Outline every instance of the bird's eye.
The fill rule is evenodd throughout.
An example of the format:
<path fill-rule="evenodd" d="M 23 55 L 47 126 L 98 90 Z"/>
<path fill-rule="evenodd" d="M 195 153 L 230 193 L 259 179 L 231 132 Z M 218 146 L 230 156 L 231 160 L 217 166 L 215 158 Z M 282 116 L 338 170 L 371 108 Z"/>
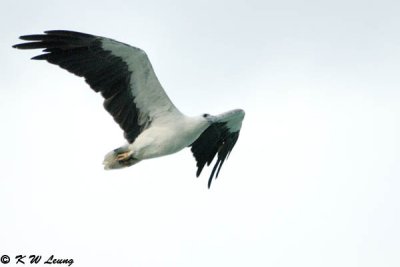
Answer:
<path fill-rule="evenodd" d="M 206 118 L 210 116 L 210 115 L 206 113 L 202 115 L 204 116 L 202 117 Z"/>

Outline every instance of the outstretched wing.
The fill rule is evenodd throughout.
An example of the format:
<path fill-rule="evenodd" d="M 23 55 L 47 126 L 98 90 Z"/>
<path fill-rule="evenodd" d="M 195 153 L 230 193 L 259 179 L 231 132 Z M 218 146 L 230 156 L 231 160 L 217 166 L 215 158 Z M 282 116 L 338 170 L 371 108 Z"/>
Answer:
<path fill-rule="evenodd" d="M 238 110 L 233 110 L 211 118 L 212 123 L 191 146 L 191 150 L 197 162 L 197 168 L 196 176 L 198 177 L 201 173 L 205 165 L 209 166 L 218 152 L 217 160 L 212 170 L 208 183 L 208 188 L 210 188 L 213 177 L 217 178 L 220 170 L 224 162 L 227 158 L 232 150 L 238 138 L 243 118 L 245 114 L 243 110 L 237 109 Z"/>
<path fill-rule="evenodd" d="M 32 58 L 36 60 L 44 60 L 61 67 L 76 75 L 84 77 L 86 81 L 95 92 L 100 92 L 105 99 L 104 104 L 105 109 L 110 113 L 123 130 L 125 137 L 131 144 L 138 135 L 159 117 L 180 113 L 169 99 L 158 80 L 147 56 L 141 49 L 107 38 L 78 32 L 58 30 L 54 31 L 47 31 L 43 34 L 21 36 L 20 39 L 30 41 L 12 46 L 19 49 L 44 49 L 42 54 Z"/>

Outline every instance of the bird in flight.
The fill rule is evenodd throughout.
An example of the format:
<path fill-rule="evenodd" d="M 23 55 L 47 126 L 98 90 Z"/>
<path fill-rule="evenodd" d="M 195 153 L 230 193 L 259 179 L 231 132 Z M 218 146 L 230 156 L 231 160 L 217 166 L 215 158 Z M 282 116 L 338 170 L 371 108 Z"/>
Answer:
<path fill-rule="evenodd" d="M 186 147 L 190 147 L 197 164 L 196 177 L 200 175 L 205 165 L 209 166 L 217 154 L 216 161 L 208 181 L 208 188 L 210 188 L 212 180 L 217 177 L 221 168 L 237 141 L 245 113 L 240 109 L 232 110 L 215 116 L 207 114 L 203 114 L 199 116 L 187 116 L 180 112 L 170 100 L 157 78 L 146 53 L 140 49 L 109 38 L 78 32 L 62 30 L 52 30 L 39 34 L 19 36 L 26 42 L 12 46 L 19 49 L 43 49 L 43 53 L 31 59 L 38 60 L 45 60 L 62 68 L 78 76 L 83 77 L 92 89 L 104 97 L 104 107 L 119 125 L 123 131 L 127 144 L 111 151 L 105 156 L 103 164 L 105 169 L 117 169 L 131 166 L 143 160 L 168 155 L 179 151 Z"/>

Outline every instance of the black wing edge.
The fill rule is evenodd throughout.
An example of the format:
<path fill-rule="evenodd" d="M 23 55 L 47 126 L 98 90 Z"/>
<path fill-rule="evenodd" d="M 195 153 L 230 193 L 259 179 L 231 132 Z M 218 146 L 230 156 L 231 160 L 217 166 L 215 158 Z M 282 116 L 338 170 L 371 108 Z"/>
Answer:
<path fill-rule="evenodd" d="M 44 49 L 43 53 L 44 52 L 53 52 L 56 50 L 63 50 L 80 47 L 87 45 L 98 37 L 97 36 L 79 32 L 62 30 L 51 30 L 43 32 L 46 34 L 39 34 L 25 35 L 18 37 L 22 40 L 29 41 L 31 42 L 27 42 L 18 44 L 12 46 L 13 48 L 22 49 Z M 36 57 L 31 59 L 47 59 L 43 55 L 39 55 L 43 57 L 36 58 Z"/>
<path fill-rule="evenodd" d="M 52 30 L 43 32 L 46 34 L 36 34 L 19 36 L 21 40 L 29 41 L 11 46 L 14 48 L 21 49 L 43 49 L 43 54 L 33 57 L 34 60 L 45 60 L 52 64 L 57 65 L 78 76 L 86 78 L 85 80 L 95 92 L 100 92 L 105 99 L 104 104 L 105 109 L 112 115 L 114 119 L 120 126 L 124 132 L 125 137 L 129 143 L 133 142 L 142 130 L 143 126 L 138 125 L 138 112 L 134 103 L 134 97 L 128 89 L 131 74 L 126 63 L 119 57 L 112 55 L 110 51 L 106 51 L 102 49 L 101 44 L 102 37 L 79 32 L 63 30 Z"/>
<path fill-rule="evenodd" d="M 213 168 L 210 176 L 208 182 L 208 188 L 210 189 L 213 178 L 217 178 L 223 164 L 228 157 L 236 143 L 238 139 L 240 131 L 230 132 L 226 125 L 226 122 L 219 122 L 213 124 L 206 129 L 200 136 L 191 146 L 191 150 L 197 162 L 197 168 L 196 177 L 199 177 L 205 165 L 209 166 L 218 152 L 217 160 Z"/>

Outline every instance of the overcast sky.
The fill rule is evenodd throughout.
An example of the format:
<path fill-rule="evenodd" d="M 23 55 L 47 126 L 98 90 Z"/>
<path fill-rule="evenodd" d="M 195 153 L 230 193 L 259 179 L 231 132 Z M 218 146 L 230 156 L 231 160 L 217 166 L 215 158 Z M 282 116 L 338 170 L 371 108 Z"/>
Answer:
<path fill-rule="evenodd" d="M 0 116 L 1 126 L 0 233 L 0 255 L 34 254 L 74 259 L 74 266 L 145 266 L 236 266 L 311 267 L 400 266 L 400 74 L 400 4 L 396 1 L 311 1 L 260 1 L 120 1 L 24 1 L 4 0 L 0 12 Z M 102 161 L 105 154 L 124 143 L 122 132 L 102 106 L 102 100 L 81 79 L 53 65 L 29 60 L 40 51 L 19 51 L 11 48 L 19 35 L 37 33 L 53 29 L 69 29 L 105 36 L 137 46 L 146 51 L 160 80 L 168 94 L 180 110 L 189 115 L 208 113 L 216 114 L 234 108 L 243 108 L 246 114 L 239 140 L 211 190 L 207 189 L 208 169 L 199 179 L 195 178 L 195 161 L 188 149 L 167 157 L 144 161 L 130 168 L 116 171 L 103 171 Z"/>

